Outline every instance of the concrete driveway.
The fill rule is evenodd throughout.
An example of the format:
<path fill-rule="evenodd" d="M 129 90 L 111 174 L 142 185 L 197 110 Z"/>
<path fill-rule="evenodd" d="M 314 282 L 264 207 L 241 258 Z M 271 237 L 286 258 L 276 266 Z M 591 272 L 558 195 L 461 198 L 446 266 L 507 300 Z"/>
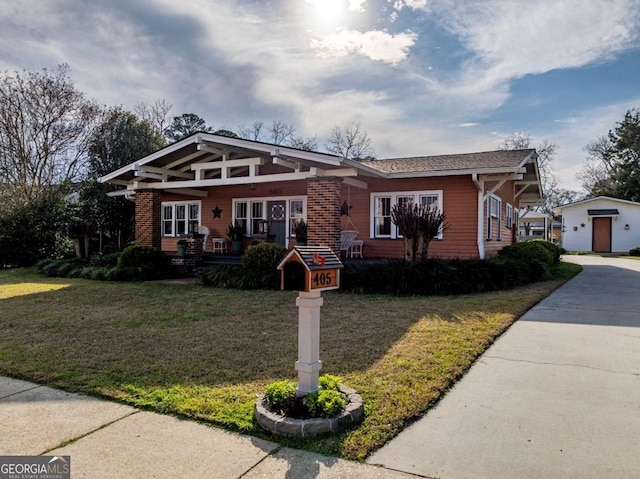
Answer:
<path fill-rule="evenodd" d="M 481 357 L 469 372 L 433 410 L 368 459 L 367 463 L 424 476 L 446 479 L 487 478 L 627 478 L 640 476 L 640 261 L 586 256 L 570 256 L 563 259 L 584 265 L 584 271 L 527 313 Z"/>

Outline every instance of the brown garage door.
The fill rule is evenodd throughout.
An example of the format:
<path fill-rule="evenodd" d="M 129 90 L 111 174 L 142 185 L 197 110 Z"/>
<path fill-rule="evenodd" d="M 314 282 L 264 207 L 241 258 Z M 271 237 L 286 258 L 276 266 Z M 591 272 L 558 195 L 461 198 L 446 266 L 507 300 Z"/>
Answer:
<path fill-rule="evenodd" d="M 593 238 L 592 247 L 594 252 L 611 252 L 611 217 L 599 218 L 593 217 Z"/>

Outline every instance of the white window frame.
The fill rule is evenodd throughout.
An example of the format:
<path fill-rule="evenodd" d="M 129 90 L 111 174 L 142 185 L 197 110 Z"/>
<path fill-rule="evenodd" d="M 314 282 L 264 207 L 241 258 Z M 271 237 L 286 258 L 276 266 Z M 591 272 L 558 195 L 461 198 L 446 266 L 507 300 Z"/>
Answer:
<path fill-rule="evenodd" d="M 286 212 L 286 216 L 285 220 L 287 225 L 287 232 L 286 236 L 287 240 L 295 237 L 295 233 L 292 229 L 293 220 L 303 219 L 307 223 L 307 196 L 298 195 L 294 196 L 261 197 L 243 198 L 232 198 L 232 206 L 233 214 L 232 218 L 233 224 L 237 221 L 236 215 L 238 203 L 246 203 L 247 207 L 247 222 L 246 233 L 247 237 L 264 237 L 264 234 L 253 231 L 253 219 L 259 219 L 267 220 L 267 203 L 271 201 L 283 201 L 287 203 Z M 302 216 L 298 215 L 292 217 L 291 206 L 291 201 L 302 201 L 303 212 Z M 252 204 L 262 202 L 262 218 L 252 216 L 253 211 Z"/>
<path fill-rule="evenodd" d="M 513 226 L 513 207 L 510 203 L 506 203 L 506 224 L 507 228 L 512 228 Z"/>
<path fill-rule="evenodd" d="M 180 237 L 185 236 L 190 233 L 189 228 L 189 224 L 194 220 L 197 224 L 194 232 L 197 232 L 198 226 L 201 226 L 202 208 L 201 201 L 184 201 L 162 202 L 161 205 L 161 237 Z M 178 221 L 176 209 L 179 205 L 185 207 L 185 234 L 177 234 L 177 223 Z M 191 212 L 191 206 L 198 206 L 198 211 L 197 218 L 192 217 Z M 170 221 L 171 229 L 170 233 L 165 233 L 165 224 Z M 170 208 L 171 214 L 171 218 L 166 218 L 165 215 L 167 210 L 164 208 Z"/>
<path fill-rule="evenodd" d="M 375 192 L 370 194 L 370 239 L 398 239 L 402 238 L 396 225 L 391 222 L 391 230 L 389 235 L 380 235 L 376 234 L 376 198 L 390 198 L 391 209 L 397 203 L 399 198 L 403 198 L 412 197 L 413 204 L 421 204 L 421 197 L 430 196 L 437 196 L 437 208 L 439 212 L 443 212 L 443 190 L 426 190 L 422 191 L 405 191 L 383 192 Z M 442 229 L 435 238 L 441 240 L 443 237 Z"/>
<path fill-rule="evenodd" d="M 502 211 L 502 199 L 496 195 L 492 195 L 487 198 L 487 240 L 493 240 L 493 219 L 497 220 L 497 232 L 496 239 L 501 241 L 502 237 L 502 219 L 501 215 Z M 494 201 L 495 203 L 495 209 L 494 206 Z"/>

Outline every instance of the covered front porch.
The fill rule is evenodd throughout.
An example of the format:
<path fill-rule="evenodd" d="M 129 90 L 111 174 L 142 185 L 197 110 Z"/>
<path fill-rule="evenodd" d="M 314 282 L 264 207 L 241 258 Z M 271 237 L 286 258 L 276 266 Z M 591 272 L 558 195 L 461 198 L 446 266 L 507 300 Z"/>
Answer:
<path fill-rule="evenodd" d="M 227 252 L 228 225 L 240 225 L 245 231 L 244 245 L 271 240 L 288 247 L 296 244 L 295 229 L 300 220 L 308 223 L 307 244 L 329 246 L 335 251 L 339 250 L 341 231 L 342 186 L 367 189 L 367 183 L 357 178 L 360 174 L 354 162 L 331 155 L 294 149 L 280 146 L 199 132 L 102 178 L 103 182 L 115 183 L 126 187 L 113 193 L 134 199 L 136 206 L 136 243 L 157 247 L 168 252 L 177 251 L 179 240 L 195 233 L 205 234 L 203 249 L 205 254 Z"/>

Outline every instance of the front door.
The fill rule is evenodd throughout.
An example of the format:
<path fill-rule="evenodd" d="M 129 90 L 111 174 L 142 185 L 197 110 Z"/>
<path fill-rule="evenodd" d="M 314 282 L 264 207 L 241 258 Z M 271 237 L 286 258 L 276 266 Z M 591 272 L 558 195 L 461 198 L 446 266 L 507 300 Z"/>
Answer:
<path fill-rule="evenodd" d="M 596 218 L 595 216 L 592 220 L 593 224 L 593 236 L 592 247 L 594 252 L 599 252 L 604 253 L 611 252 L 611 229 L 612 225 L 610 217 L 606 217 Z"/>
<path fill-rule="evenodd" d="M 282 245 L 286 245 L 286 200 L 281 200 L 279 201 L 269 201 L 267 204 L 268 226 L 268 239 Z"/>

